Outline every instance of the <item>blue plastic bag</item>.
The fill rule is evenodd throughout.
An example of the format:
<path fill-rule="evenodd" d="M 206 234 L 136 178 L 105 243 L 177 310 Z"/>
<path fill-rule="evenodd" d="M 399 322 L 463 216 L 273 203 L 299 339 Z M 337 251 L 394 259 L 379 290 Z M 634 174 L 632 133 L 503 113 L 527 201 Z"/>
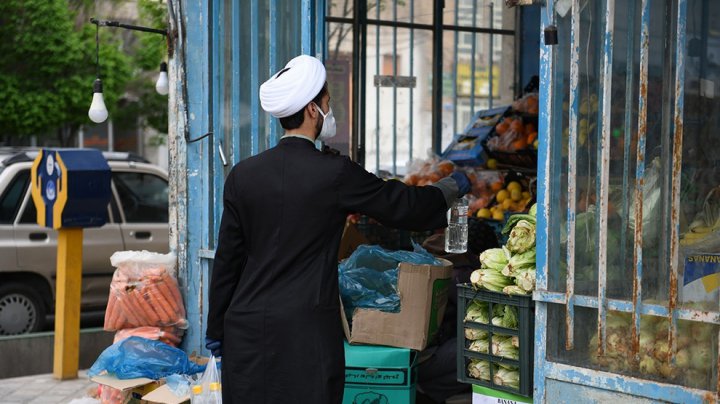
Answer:
<path fill-rule="evenodd" d="M 88 371 L 88 376 L 93 377 L 104 371 L 114 375 L 119 379 L 127 379 L 144 377 L 156 380 L 174 374 L 196 374 L 204 371 L 206 367 L 196 364 L 189 360 L 185 352 L 161 342 L 133 336 L 116 343 L 105 349 Z"/>
<path fill-rule="evenodd" d="M 400 300 L 397 289 L 398 273 L 398 264 L 402 262 L 420 265 L 422 264 L 439 265 L 439 261 L 419 245 L 413 242 L 414 251 L 388 251 L 376 245 L 360 245 L 353 254 L 339 265 L 339 284 L 341 296 L 348 319 L 355 308 L 365 308 L 376 309 L 387 312 L 398 312 L 400 308 Z"/>

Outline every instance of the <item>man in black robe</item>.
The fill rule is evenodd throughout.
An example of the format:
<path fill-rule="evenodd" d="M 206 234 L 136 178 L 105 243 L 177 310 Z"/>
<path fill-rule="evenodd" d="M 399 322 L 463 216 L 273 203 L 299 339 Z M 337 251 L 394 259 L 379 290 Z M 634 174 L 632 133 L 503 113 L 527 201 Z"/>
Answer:
<path fill-rule="evenodd" d="M 456 174 L 428 187 L 410 187 L 398 181 L 383 181 L 342 155 L 320 152 L 313 142 L 331 137 L 335 132 L 324 66 L 315 58 L 303 55 L 292 60 L 259 88 L 262 108 L 279 119 L 285 133 L 276 147 L 236 164 L 226 179 L 223 200 L 224 207 L 209 291 L 208 324 L 206 334 L 207 347 L 222 358 L 222 393 L 225 404 L 288 403 L 322 404 L 342 402 L 344 382 L 343 332 L 340 320 L 337 256 L 346 216 L 356 212 L 366 214 L 389 226 L 411 230 L 426 230 L 446 227 L 446 211 L 451 201 L 469 190 L 469 182 L 463 174 Z"/>

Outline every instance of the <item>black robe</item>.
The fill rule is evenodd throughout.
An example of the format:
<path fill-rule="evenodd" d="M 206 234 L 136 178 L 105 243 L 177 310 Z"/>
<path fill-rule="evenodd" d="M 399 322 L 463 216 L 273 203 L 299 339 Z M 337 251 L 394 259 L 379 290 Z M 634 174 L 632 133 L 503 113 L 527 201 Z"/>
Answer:
<path fill-rule="evenodd" d="M 445 227 L 447 206 L 442 191 L 435 187 L 409 187 L 398 181 L 382 181 L 346 157 L 318 151 L 307 139 L 283 138 L 276 147 L 238 163 L 227 177 L 224 190 L 224 207 L 209 291 L 208 337 L 223 341 L 222 391 L 225 404 L 284 403 L 341 403 L 344 385 L 343 333 L 340 319 L 337 256 L 346 217 L 349 213 L 364 213 L 389 226 L 411 230 L 425 230 Z"/>

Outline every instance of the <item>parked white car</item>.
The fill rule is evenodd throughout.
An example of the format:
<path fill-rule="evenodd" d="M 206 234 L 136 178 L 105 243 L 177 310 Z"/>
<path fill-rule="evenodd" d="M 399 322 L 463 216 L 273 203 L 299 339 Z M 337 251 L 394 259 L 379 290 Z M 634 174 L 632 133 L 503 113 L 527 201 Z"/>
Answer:
<path fill-rule="evenodd" d="M 41 227 L 36 223 L 36 211 L 30 192 L 30 170 L 37 151 L 0 151 L 0 335 L 14 335 L 43 330 L 47 313 L 53 313 L 55 298 L 57 231 Z M 103 227 L 84 229 L 81 310 L 105 310 L 113 269 L 108 258 L 117 250 L 147 250 L 164 253 L 169 250 L 168 203 L 168 191 L 167 172 L 140 157 L 126 153 L 103 153 L 112 171 L 112 199 L 108 207 L 108 222 Z"/>

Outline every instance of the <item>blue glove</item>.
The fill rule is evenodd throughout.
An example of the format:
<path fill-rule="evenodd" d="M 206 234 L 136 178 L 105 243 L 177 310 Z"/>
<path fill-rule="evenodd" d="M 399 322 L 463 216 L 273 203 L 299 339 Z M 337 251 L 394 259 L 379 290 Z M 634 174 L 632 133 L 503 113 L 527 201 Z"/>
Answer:
<path fill-rule="evenodd" d="M 458 198 L 463 196 L 472 190 L 472 186 L 469 179 L 468 179 L 467 175 L 459 171 L 455 171 L 449 176 L 455 180 L 459 190 L 458 193 Z"/>
<path fill-rule="evenodd" d="M 213 356 L 217 357 L 221 357 L 222 355 L 222 341 L 220 340 L 216 340 L 206 336 L 205 341 L 206 343 L 205 347 L 209 350 L 210 350 Z"/>

